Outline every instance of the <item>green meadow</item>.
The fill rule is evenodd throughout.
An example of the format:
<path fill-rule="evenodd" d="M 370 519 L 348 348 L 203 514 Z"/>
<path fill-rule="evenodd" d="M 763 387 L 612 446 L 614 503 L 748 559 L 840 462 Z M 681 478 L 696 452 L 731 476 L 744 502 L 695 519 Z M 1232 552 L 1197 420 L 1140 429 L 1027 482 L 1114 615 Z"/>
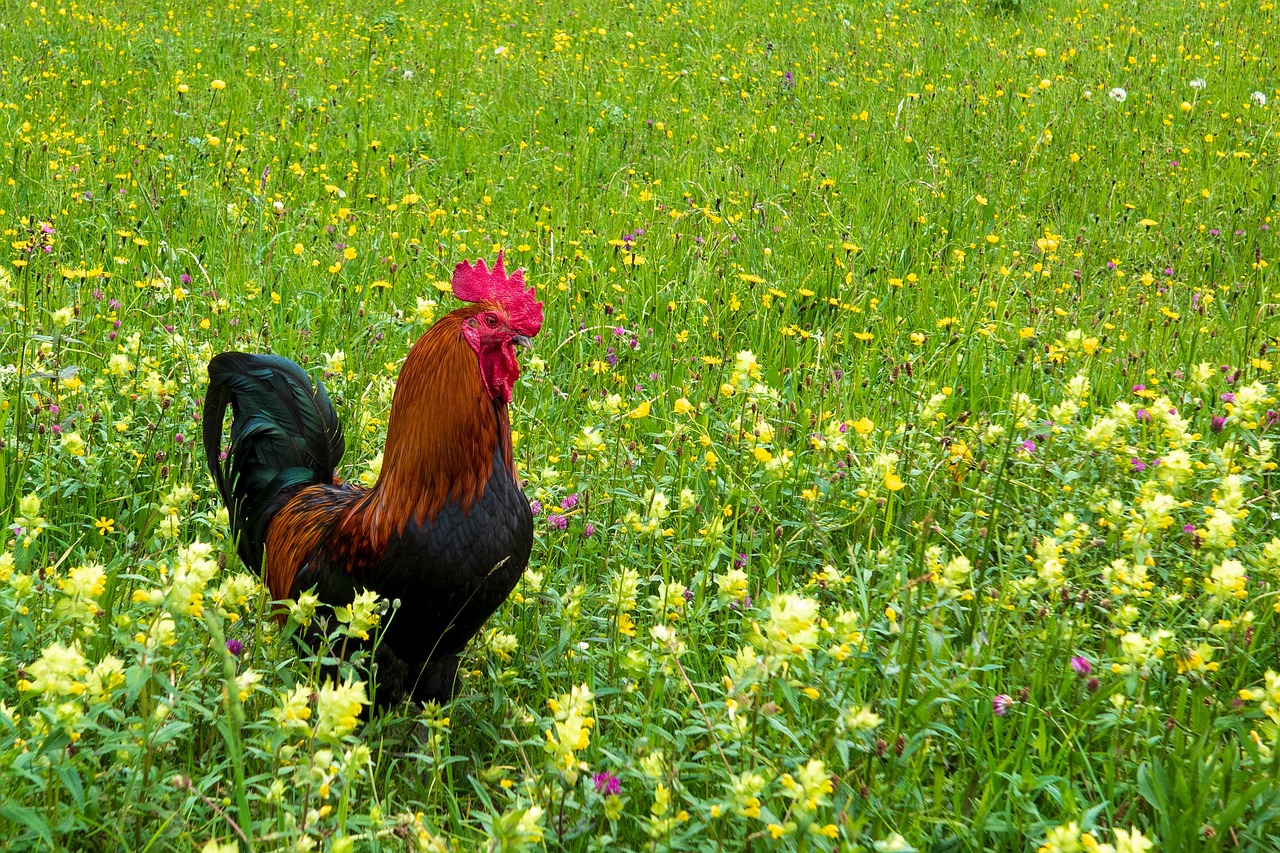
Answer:
<path fill-rule="evenodd" d="M 1280 475 L 1280 320 L 1280 17 L 1273 0 L 869 3 L 321 0 L 22 0 L 0 22 L 0 768 L 0 835 L 10 850 L 1112 851 L 1262 850 L 1280 847 Z M 499 253 L 537 288 L 547 319 L 514 391 L 515 457 L 537 515 L 533 559 L 517 590 L 469 648 L 452 703 L 362 714 L 362 668 L 344 663 L 338 683 L 320 674 L 355 624 L 303 606 L 279 622 L 260 580 L 240 565 L 204 459 L 199 425 L 209 358 L 226 349 L 284 354 L 326 385 L 346 428 L 345 479 L 376 480 L 397 373 L 412 342 L 459 302 L 448 291 L 454 264 Z M 336 644 L 313 654 L 293 640 L 301 623 L 320 621 Z"/>

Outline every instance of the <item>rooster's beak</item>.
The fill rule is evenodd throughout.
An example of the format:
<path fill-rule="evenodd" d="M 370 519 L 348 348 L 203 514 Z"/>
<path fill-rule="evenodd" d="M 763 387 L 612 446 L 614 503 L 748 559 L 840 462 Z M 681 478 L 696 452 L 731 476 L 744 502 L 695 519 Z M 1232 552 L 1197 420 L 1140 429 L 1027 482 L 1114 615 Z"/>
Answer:
<path fill-rule="evenodd" d="M 531 338 L 520 334 L 514 334 L 511 338 L 512 343 L 518 346 L 533 348 L 533 342 Z"/>

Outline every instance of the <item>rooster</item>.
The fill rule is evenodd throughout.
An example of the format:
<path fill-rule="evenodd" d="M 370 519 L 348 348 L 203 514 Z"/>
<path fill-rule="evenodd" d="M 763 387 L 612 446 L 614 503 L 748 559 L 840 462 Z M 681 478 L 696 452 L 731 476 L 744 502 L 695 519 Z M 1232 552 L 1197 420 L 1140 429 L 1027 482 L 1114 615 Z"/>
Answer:
<path fill-rule="evenodd" d="M 533 538 L 532 514 L 515 469 L 508 407 L 519 371 L 514 346 L 529 346 L 543 324 L 542 304 L 524 284 L 522 269 L 508 277 L 500 253 L 495 265 L 459 263 L 452 278 L 453 295 L 470 304 L 441 317 L 410 349 L 394 391 L 380 476 L 371 488 L 340 481 L 334 474 L 346 447 L 338 417 L 321 384 L 314 385 L 296 363 L 282 357 L 225 351 L 211 360 L 202 422 L 208 467 L 227 508 L 240 559 L 263 577 L 274 599 L 287 600 L 313 588 L 321 601 L 333 606 L 349 605 L 359 591 L 369 590 L 401 606 L 390 617 L 375 655 L 378 706 L 409 699 L 443 702 L 452 697 L 459 656 L 468 641 L 509 595 L 528 564 Z M 229 451 L 222 455 L 223 420 L 228 403 L 232 409 Z"/>

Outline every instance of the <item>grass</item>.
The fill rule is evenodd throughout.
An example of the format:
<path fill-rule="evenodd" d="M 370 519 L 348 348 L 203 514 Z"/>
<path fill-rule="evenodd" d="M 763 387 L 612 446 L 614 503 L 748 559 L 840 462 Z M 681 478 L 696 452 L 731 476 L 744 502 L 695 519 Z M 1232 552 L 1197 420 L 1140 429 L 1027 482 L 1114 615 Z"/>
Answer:
<path fill-rule="evenodd" d="M 1276 416 L 1278 89 L 1274 2 L 895 4 L 648 3 L 114 2 L 92 5 L 36 0 L 3 24 L 0 330 L 0 829 L 11 849 L 515 849 L 1114 850 L 1269 849 L 1280 841 Z M 405 709 L 356 726 L 360 684 L 321 684 L 317 668 L 270 618 L 261 585 L 238 566 L 199 448 L 198 423 L 207 359 L 229 348 L 285 354 L 325 381 L 347 428 L 346 476 L 373 476 L 398 365 L 413 340 L 454 304 L 445 284 L 454 263 L 501 250 L 536 283 L 548 318 L 515 392 L 516 455 L 539 513 L 531 571 L 468 655 L 460 697 L 445 708 Z M 353 627 L 329 619 L 336 643 Z"/>

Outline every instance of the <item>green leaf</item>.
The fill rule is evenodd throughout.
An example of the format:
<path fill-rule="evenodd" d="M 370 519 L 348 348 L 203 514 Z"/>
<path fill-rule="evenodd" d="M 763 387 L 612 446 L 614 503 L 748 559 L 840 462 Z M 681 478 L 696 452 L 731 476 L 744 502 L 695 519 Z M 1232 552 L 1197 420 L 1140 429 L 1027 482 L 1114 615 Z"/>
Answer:
<path fill-rule="evenodd" d="M 0 803 L 0 817 L 12 823 L 19 824 L 31 830 L 46 844 L 52 846 L 53 838 L 49 828 L 45 822 L 33 809 L 8 803 Z M 10 841 L 16 840 L 10 837 Z"/>

